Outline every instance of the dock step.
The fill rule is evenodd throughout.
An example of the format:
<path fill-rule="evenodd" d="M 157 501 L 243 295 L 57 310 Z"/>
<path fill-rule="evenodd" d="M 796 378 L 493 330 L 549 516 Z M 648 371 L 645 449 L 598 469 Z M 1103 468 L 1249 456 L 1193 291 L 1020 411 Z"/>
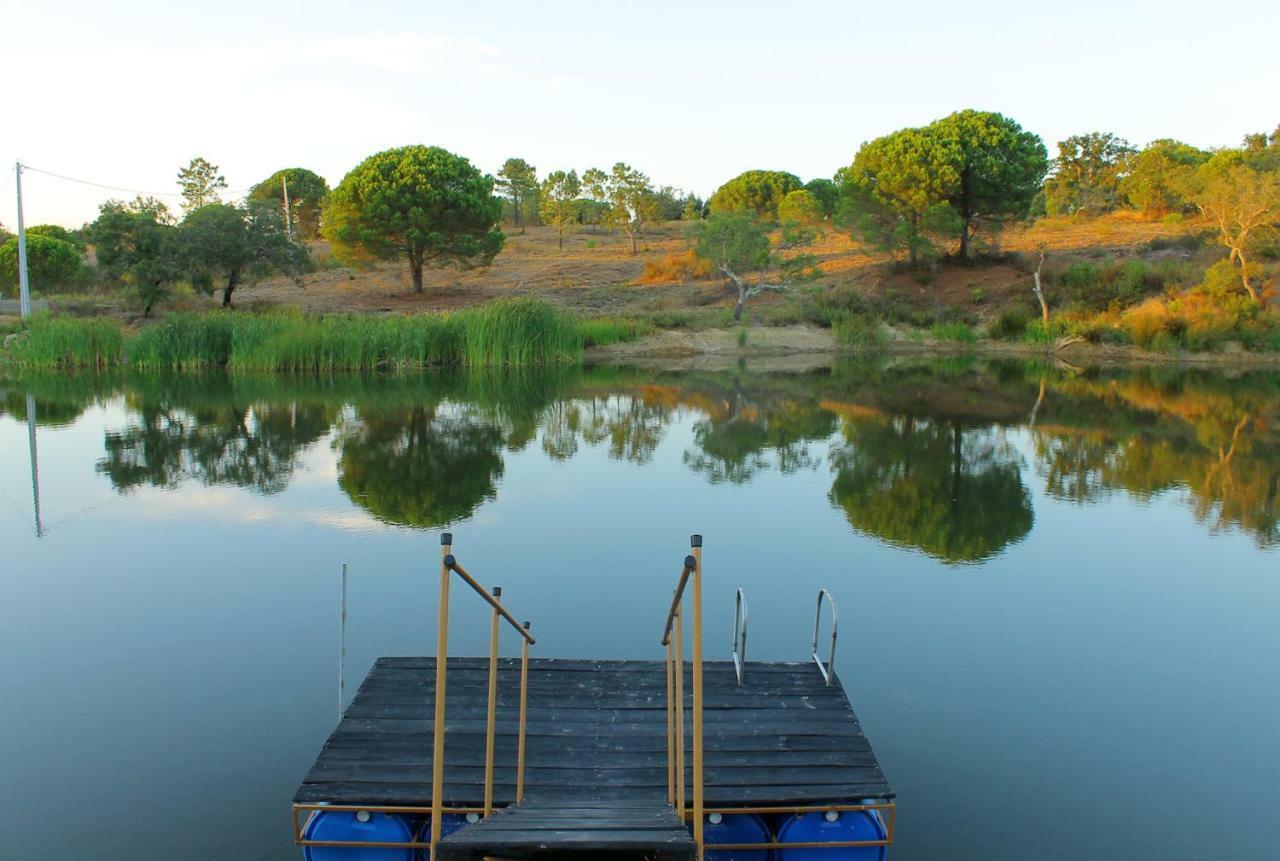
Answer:
<path fill-rule="evenodd" d="M 438 861 L 470 861 L 486 857 L 526 859 L 561 857 L 567 854 L 588 854 L 607 853 L 612 857 L 631 855 L 665 861 L 688 861 L 696 857 L 696 844 L 672 808 L 660 800 L 628 800 L 608 801 L 567 798 L 531 798 L 494 813 L 482 821 L 442 838 L 437 847 Z"/>

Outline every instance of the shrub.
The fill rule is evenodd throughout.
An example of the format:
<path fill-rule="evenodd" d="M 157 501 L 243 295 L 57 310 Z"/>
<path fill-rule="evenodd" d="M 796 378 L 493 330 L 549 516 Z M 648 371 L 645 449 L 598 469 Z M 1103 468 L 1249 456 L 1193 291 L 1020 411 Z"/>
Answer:
<path fill-rule="evenodd" d="M 48 294 L 79 286 L 84 264 L 79 253 L 71 243 L 51 236 L 30 233 L 26 239 L 26 248 L 29 282 L 32 291 Z M 0 246 L 0 294 L 16 296 L 19 286 L 18 261 L 18 240 L 15 236 Z"/>
<path fill-rule="evenodd" d="M 585 318 L 578 323 L 582 332 L 585 346 L 604 346 L 616 343 L 628 342 L 653 332 L 656 328 L 652 320 L 636 318 L 610 317 Z"/>
<path fill-rule="evenodd" d="M 843 311 L 839 311 L 832 318 L 831 324 L 834 337 L 838 343 L 858 351 L 870 351 L 882 349 L 887 339 L 881 324 L 871 316 Z"/>
<path fill-rule="evenodd" d="M 971 327 L 963 323 L 953 322 L 951 323 L 936 323 L 930 329 L 931 336 L 937 341 L 952 341 L 971 345 L 977 342 L 977 335 Z"/>
<path fill-rule="evenodd" d="M 649 284 L 685 281 L 708 277 L 715 273 L 715 266 L 708 260 L 700 259 L 690 250 L 670 253 L 655 261 L 646 261 L 640 283 Z"/>
<path fill-rule="evenodd" d="M 1016 309 L 1008 309 L 1001 312 L 990 325 L 987 332 L 988 336 L 994 339 L 1007 340 L 1016 340 L 1021 339 L 1032 317 L 1024 311 Z"/>

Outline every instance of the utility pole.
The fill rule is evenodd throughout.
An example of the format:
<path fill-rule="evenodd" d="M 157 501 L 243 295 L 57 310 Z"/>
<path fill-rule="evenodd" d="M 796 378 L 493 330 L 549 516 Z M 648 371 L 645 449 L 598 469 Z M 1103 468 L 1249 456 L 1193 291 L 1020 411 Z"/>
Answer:
<path fill-rule="evenodd" d="M 28 318 L 31 313 L 31 305 L 26 248 L 26 239 L 22 200 L 22 188 L 21 179 L 23 167 L 20 161 L 15 163 L 17 206 L 18 252 L 18 261 L 20 292 L 20 313 L 22 318 Z"/>
<path fill-rule="evenodd" d="M 287 185 L 287 177 L 282 174 L 282 183 L 284 210 L 286 221 L 287 234 L 291 240 L 293 237 L 291 221 L 290 203 Z"/>

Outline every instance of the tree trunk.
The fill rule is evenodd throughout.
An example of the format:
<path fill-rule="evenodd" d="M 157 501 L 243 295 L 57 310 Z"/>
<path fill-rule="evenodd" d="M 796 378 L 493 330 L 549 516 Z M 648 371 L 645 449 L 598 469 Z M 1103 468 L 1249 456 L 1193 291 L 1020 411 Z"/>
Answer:
<path fill-rule="evenodd" d="M 222 308 L 230 308 L 232 300 L 232 295 L 239 281 L 239 268 L 232 269 L 228 277 L 228 281 L 223 293 Z"/>
<path fill-rule="evenodd" d="M 413 290 L 415 294 L 420 294 L 424 292 L 423 287 L 423 267 L 422 262 L 410 261 L 410 268 L 413 286 Z"/>
<path fill-rule="evenodd" d="M 967 164 L 961 175 L 961 209 L 962 227 L 960 251 L 961 260 L 968 262 L 969 258 L 969 244 L 970 224 L 972 216 L 970 208 L 969 168 Z"/>
<path fill-rule="evenodd" d="M 637 231 L 633 228 L 628 228 L 627 231 L 631 241 L 631 254 L 634 255 L 638 253 L 637 242 Z"/>
<path fill-rule="evenodd" d="M 563 232 L 564 224 L 563 217 L 560 221 L 559 225 L 558 246 L 560 251 L 564 250 L 563 249 Z"/>
<path fill-rule="evenodd" d="M 1042 290 L 1041 279 L 1041 270 L 1044 260 L 1044 255 L 1042 252 L 1037 268 L 1033 273 L 1034 283 L 1034 292 L 1040 304 L 1042 316 L 1042 321 L 1046 334 L 1048 333 L 1050 321 L 1050 310 Z"/>
<path fill-rule="evenodd" d="M 1249 279 L 1247 262 L 1244 253 L 1236 251 L 1240 262 L 1242 283 L 1249 296 L 1255 304 L 1260 304 L 1261 299 L 1257 290 L 1251 283 Z"/>
<path fill-rule="evenodd" d="M 747 300 L 747 296 L 745 290 L 739 288 L 738 297 L 733 313 L 733 319 L 735 322 L 739 322 Z"/>

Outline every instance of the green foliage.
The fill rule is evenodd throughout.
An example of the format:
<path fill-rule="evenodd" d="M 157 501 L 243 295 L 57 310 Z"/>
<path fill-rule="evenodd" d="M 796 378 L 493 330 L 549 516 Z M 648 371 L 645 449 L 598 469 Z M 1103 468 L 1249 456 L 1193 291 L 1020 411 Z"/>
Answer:
<path fill-rule="evenodd" d="M 540 188 L 536 168 L 520 158 L 508 158 L 498 172 L 495 184 L 495 189 L 511 203 L 512 221 L 516 227 L 523 227 L 527 218 L 532 217 L 536 218 L 540 211 L 539 192 Z"/>
<path fill-rule="evenodd" d="M 792 222 L 804 225 L 811 225 L 820 222 L 824 217 L 824 212 L 822 204 L 816 196 L 808 190 L 798 189 L 787 194 L 778 205 L 778 218 L 782 223 Z"/>
<path fill-rule="evenodd" d="M 709 218 L 692 224 L 689 230 L 691 245 L 696 256 L 711 263 L 719 270 L 726 269 L 739 276 L 764 269 L 770 263 L 771 253 L 767 228 L 749 211 L 715 212 Z"/>
<path fill-rule="evenodd" d="M 582 190 L 582 185 L 575 170 L 553 172 L 546 177 L 541 186 L 540 202 L 540 214 L 543 221 L 557 227 L 559 248 L 563 250 L 563 242 L 565 227 L 577 221 L 578 198 Z"/>
<path fill-rule="evenodd" d="M 661 186 L 652 192 L 649 204 L 651 215 L 654 221 L 695 220 L 702 217 L 703 201 L 695 195 L 671 186 Z"/>
<path fill-rule="evenodd" d="M 78 253 L 83 254 L 86 250 L 86 244 L 80 232 L 73 232 L 58 225 L 44 224 L 26 228 L 26 233 L 28 237 L 35 235 L 45 236 L 63 241 L 75 248 Z"/>
<path fill-rule="evenodd" d="M 120 326 L 113 321 L 101 318 L 54 317 L 47 315 L 36 315 L 30 320 L 26 338 L 20 339 L 11 352 L 11 359 L 18 367 L 33 368 L 98 368 L 118 364 L 124 339 Z"/>
<path fill-rule="evenodd" d="M 222 306 L 231 306 L 233 293 L 246 274 L 261 273 L 273 268 L 295 275 L 310 263 L 305 248 L 288 237 L 280 209 L 272 204 L 251 202 L 242 207 L 219 203 L 206 205 L 190 212 L 179 226 L 182 259 L 193 284 L 210 285 L 214 279 L 224 280 Z"/>
<path fill-rule="evenodd" d="M 501 215 L 501 201 L 493 195 L 494 180 L 473 167 L 468 160 L 438 147 L 410 146 L 380 152 L 368 158 L 348 174 L 331 194 L 322 232 L 332 242 L 335 255 L 344 263 L 376 259 L 406 259 L 416 292 L 423 291 L 422 267 L 455 265 L 466 267 L 489 264 L 501 249 L 505 235 L 496 227 Z"/>
<path fill-rule="evenodd" d="M 1058 144 L 1059 155 L 1054 161 L 1054 173 L 1044 184 L 1047 213 L 1051 215 L 1085 213 L 1095 215 L 1114 210 L 1122 201 L 1121 182 L 1135 151 L 1127 142 L 1111 133 L 1092 132 L 1087 134 L 1071 136 Z"/>
<path fill-rule="evenodd" d="M 773 220 L 778 219 L 778 206 L 787 194 L 803 187 L 797 176 L 783 171 L 749 170 L 737 176 L 720 186 L 708 201 L 711 214 L 735 212 L 741 210 L 749 210 L 762 219 Z"/>
<path fill-rule="evenodd" d="M 511 298 L 498 300 L 461 313 L 464 330 L 463 363 L 472 366 L 550 364 L 574 362 L 580 358 L 583 347 L 583 334 L 572 315 L 545 300 L 529 298 Z"/>
<path fill-rule="evenodd" d="M 1209 158 L 1209 154 L 1190 145 L 1171 139 L 1159 139 L 1128 159 L 1126 175 L 1121 180 L 1120 189 L 1132 207 L 1153 214 L 1176 214 L 1193 207 L 1191 200 L 1197 168 Z"/>
<path fill-rule="evenodd" d="M 287 184 L 289 200 L 289 215 L 295 227 L 294 236 L 301 240 L 313 240 L 319 236 L 322 211 L 330 192 L 328 185 L 324 178 L 306 168 L 294 168 L 280 169 L 258 184 L 250 191 L 248 199 L 253 202 L 283 206 L 284 188 Z"/>
<path fill-rule="evenodd" d="M 1047 154 L 1042 140 L 1034 133 L 1024 130 L 1013 120 L 998 113 L 964 110 L 932 123 L 928 128 L 930 136 L 942 150 L 957 179 L 949 189 L 946 200 L 963 225 L 960 234 L 960 258 L 969 259 L 970 232 L 980 223 L 998 225 L 1003 219 L 1024 217 L 1037 193 L 1048 167 Z"/>
<path fill-rule="evenodd" d="M 1259 150 L 1221 150 L 1199 168 L 1196 175 L 1194 199 L 1200 210 L 1216 228 L 1222 244 L 1229 249 L 1229 260 L 1237 266 L 1241 286 L 1255 303 L 1262 303 L 1261 293 L 1254 281 L 1257 255 L 1272 247 L 1280 234 L 1276 227 L 1280 222 L 1280 145 Z M 1268 154 L 1273 147 L 1277 152 L 1274 165 Z"/>
<path fill-rule="evenodd" d="M 945 323 L 940 322 L 933 325 L 930 329 L 930 334 L 933 339 L 939 341 L 951 341 L 970 345 L 975 344 L 978 339 L 977 333 L 966 324 L 957 322 Z"/>
<path fill-rule="evenodd" d="M 186 266 L 177 229 L 169 223 L 167 208 L 140 199 L 131 204 L 111 200 L 101 206 L 99 216 L 88 228 L 99 265 L 110 279 L 132 286 L 137 294 L 145 316 L 150 314 L 154 306 L 167 296 L 173 283 L 185 274 Z"/>
<path fill-rule="evenodd" d="M 873 315 L 840 310 L 831 317 L 832 333 L 838 343 L 855 351 L 874 351 L 882 349 L 886 342 L 887 338 L 882 325 Z"/>
<path fill-rule="evenodd" d="M 611 344 L 629 342 L 654 332 L 657 328 L 652 319 L 620 317 L 596 317 L 579 320 L 579 326 L 582 332 L 585 346 L 606 346 Z"/>
<path fill-rule="evenodd" d="M 26 238 L 26 252 L 28 268 L 29 285 L 32 292 L 54 293 L 61 288 L 74 286 L 83 269 L 83 261 L 76 249 L 71 243 L 47 235 L 29 234 Z M 16 295 L 19 288 L 18 239 L 13 237 L 0 246 L 0 292 L 4 295 Z"/>
<path fill-rule="evenodd" d="M 226 180 L 219 172 L 219 168 L 202 157 L 194 157 L 187 166 L 178 171 L 178 183 L 184 202 L 184 209 L 192 211 L 206 205 L 219 202 L 219 192 L 227 188 Z"/>
<path fill-rule="evenodd" d="M 834 180 L 825 178 L 816 178 L 806 183 L 803 188 L 817 199 L 822 209 L 823 216 L 829 218 L 836 214 L 840 197 L 840 191 L 839 186 Z"/>
<path fill-rule="evenodd" d="M 987 334 L 991 339 L 1016 341 L 1022 339 L 1026 330 L 1032 319 L 1031 315 L 1024 310 L 1012 309 L 1006 309 L 1000 313 L 988 328 Z"/>
<path fill-rule="evenodd" d="M 582 184 L 593 200 L 608 206 L 603 212 L 603 222 L 623 229 L 630 239 L 632 255 L 638 252 L 637 239 L 645 224 L 654 220 L 653 192 L 649 179 L 646 175 L 624 163 L 618 161 L 607 174 L 599 168 L 588 169 L 583 175 Z"/>

